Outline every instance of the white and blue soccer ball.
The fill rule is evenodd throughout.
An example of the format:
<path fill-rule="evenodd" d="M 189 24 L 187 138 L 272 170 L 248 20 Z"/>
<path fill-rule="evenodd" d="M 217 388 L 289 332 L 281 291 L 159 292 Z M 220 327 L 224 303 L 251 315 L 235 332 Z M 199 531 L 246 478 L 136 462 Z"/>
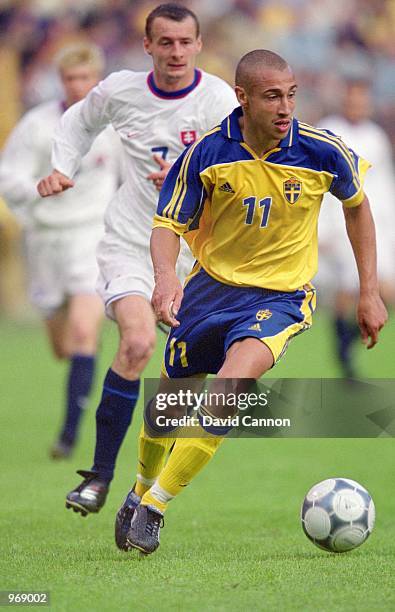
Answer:
<path fill-rule="evenodd" d="M 361 545 L 369 536 L 373 529 L 375 520 L 375 507 L 371 496 L 363 486 L 352 480 L 345 478 L 331 478 L 316 484 L 309 490 L 304 499 L 301 510 L 302 527 L 307 537 L 317 546 L 327 551 L 338 553 L 349 551 Z"/>

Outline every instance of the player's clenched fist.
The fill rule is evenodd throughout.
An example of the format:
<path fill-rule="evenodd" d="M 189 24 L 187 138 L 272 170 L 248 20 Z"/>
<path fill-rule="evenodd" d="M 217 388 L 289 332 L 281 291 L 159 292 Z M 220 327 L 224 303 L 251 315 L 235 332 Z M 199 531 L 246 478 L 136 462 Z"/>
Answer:
<path fill-rule="evenodd" d="M 176 318 L 183 296 L 183 291 L 180 283 L 175 273 L 164 274 L 156 275 L 156 282 L 151 302 L 155 312 L 157 319 L 172 327 L 178 327 L 180 324 Z"/>
<path fill-rule="evenodd" d="M 153 157 L 154 161 L 159 165 L 160 169 L 159 171 L 151 173 L 147 176 L 147 179 L 151 180 L 154 184 L 157 190 L 160 191 L 162 187 L 164 181 L 171 166 L 169 162 L 165 161 L 163 157 L 155 154 Z"/>
<path fill-rule="evenodd" d="M 74 182 L 66 176 L 57 170 L 53 170 L 53 172 L 48 176 L 40 180 L 37 186 L 37 189 L 41 197 L 45 197 L 57 194 L 62 192 L 74 186 Z"/>

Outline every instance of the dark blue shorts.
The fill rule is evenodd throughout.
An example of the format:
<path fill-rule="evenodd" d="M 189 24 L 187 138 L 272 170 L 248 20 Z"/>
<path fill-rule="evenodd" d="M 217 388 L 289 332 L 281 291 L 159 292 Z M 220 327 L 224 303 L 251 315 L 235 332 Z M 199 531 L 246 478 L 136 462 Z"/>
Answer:
<path fill-rule="evenodd" d="M 312 317 L 315 307 L 315 290 L 311 283 L 294 292 L 282 292 L 250 287 L 237 287 L 226 285 L 212 278 L 197 263 L 184 288 L 184 296 L 177 318 L 180 322 L 180 326 L 171 330 L 166 344 L 163 368 L 165 374 L 173 379 L 200 374 L 216 374 L 222 366 L 228 349 L 235 341 L 248 337 L 258 338 L 271 349 L 275 364 L 284 353 L 291 338 L 308 329 L 312 323 Z"/>

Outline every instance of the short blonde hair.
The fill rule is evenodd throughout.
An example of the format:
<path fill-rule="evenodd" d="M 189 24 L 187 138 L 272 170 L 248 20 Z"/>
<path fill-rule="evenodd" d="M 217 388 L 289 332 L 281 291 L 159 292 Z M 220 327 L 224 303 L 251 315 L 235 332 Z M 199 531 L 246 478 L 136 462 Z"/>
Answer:
<path fill-rule="evenodd" d="M 101 49 L 96 45 L 89 43 L 75 43 L 60 49 L 54 59 L 54 63 L 59 72 L 83 64 L 87 64 L 99 73 L 103 73 L 105 62 L 104 55 Z"/>

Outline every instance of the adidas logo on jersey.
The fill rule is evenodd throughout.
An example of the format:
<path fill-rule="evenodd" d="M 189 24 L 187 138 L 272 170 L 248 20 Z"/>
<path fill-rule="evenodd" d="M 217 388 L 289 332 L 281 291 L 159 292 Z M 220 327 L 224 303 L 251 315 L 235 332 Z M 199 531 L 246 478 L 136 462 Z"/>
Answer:
<path fill-rule="evenodd" d="M 259 323 L 257 323 L 252 325 L 247 329 L 254 331 L 261 331 L 261 327 Z"/>
<path fill-rule="evenodd" d="M 229 182 L 227 182 L 225 183 L 219 187 L 219 190 L 222 191 L 230 193 L 235 193 L 235 192 L 231 186 Z"/>

